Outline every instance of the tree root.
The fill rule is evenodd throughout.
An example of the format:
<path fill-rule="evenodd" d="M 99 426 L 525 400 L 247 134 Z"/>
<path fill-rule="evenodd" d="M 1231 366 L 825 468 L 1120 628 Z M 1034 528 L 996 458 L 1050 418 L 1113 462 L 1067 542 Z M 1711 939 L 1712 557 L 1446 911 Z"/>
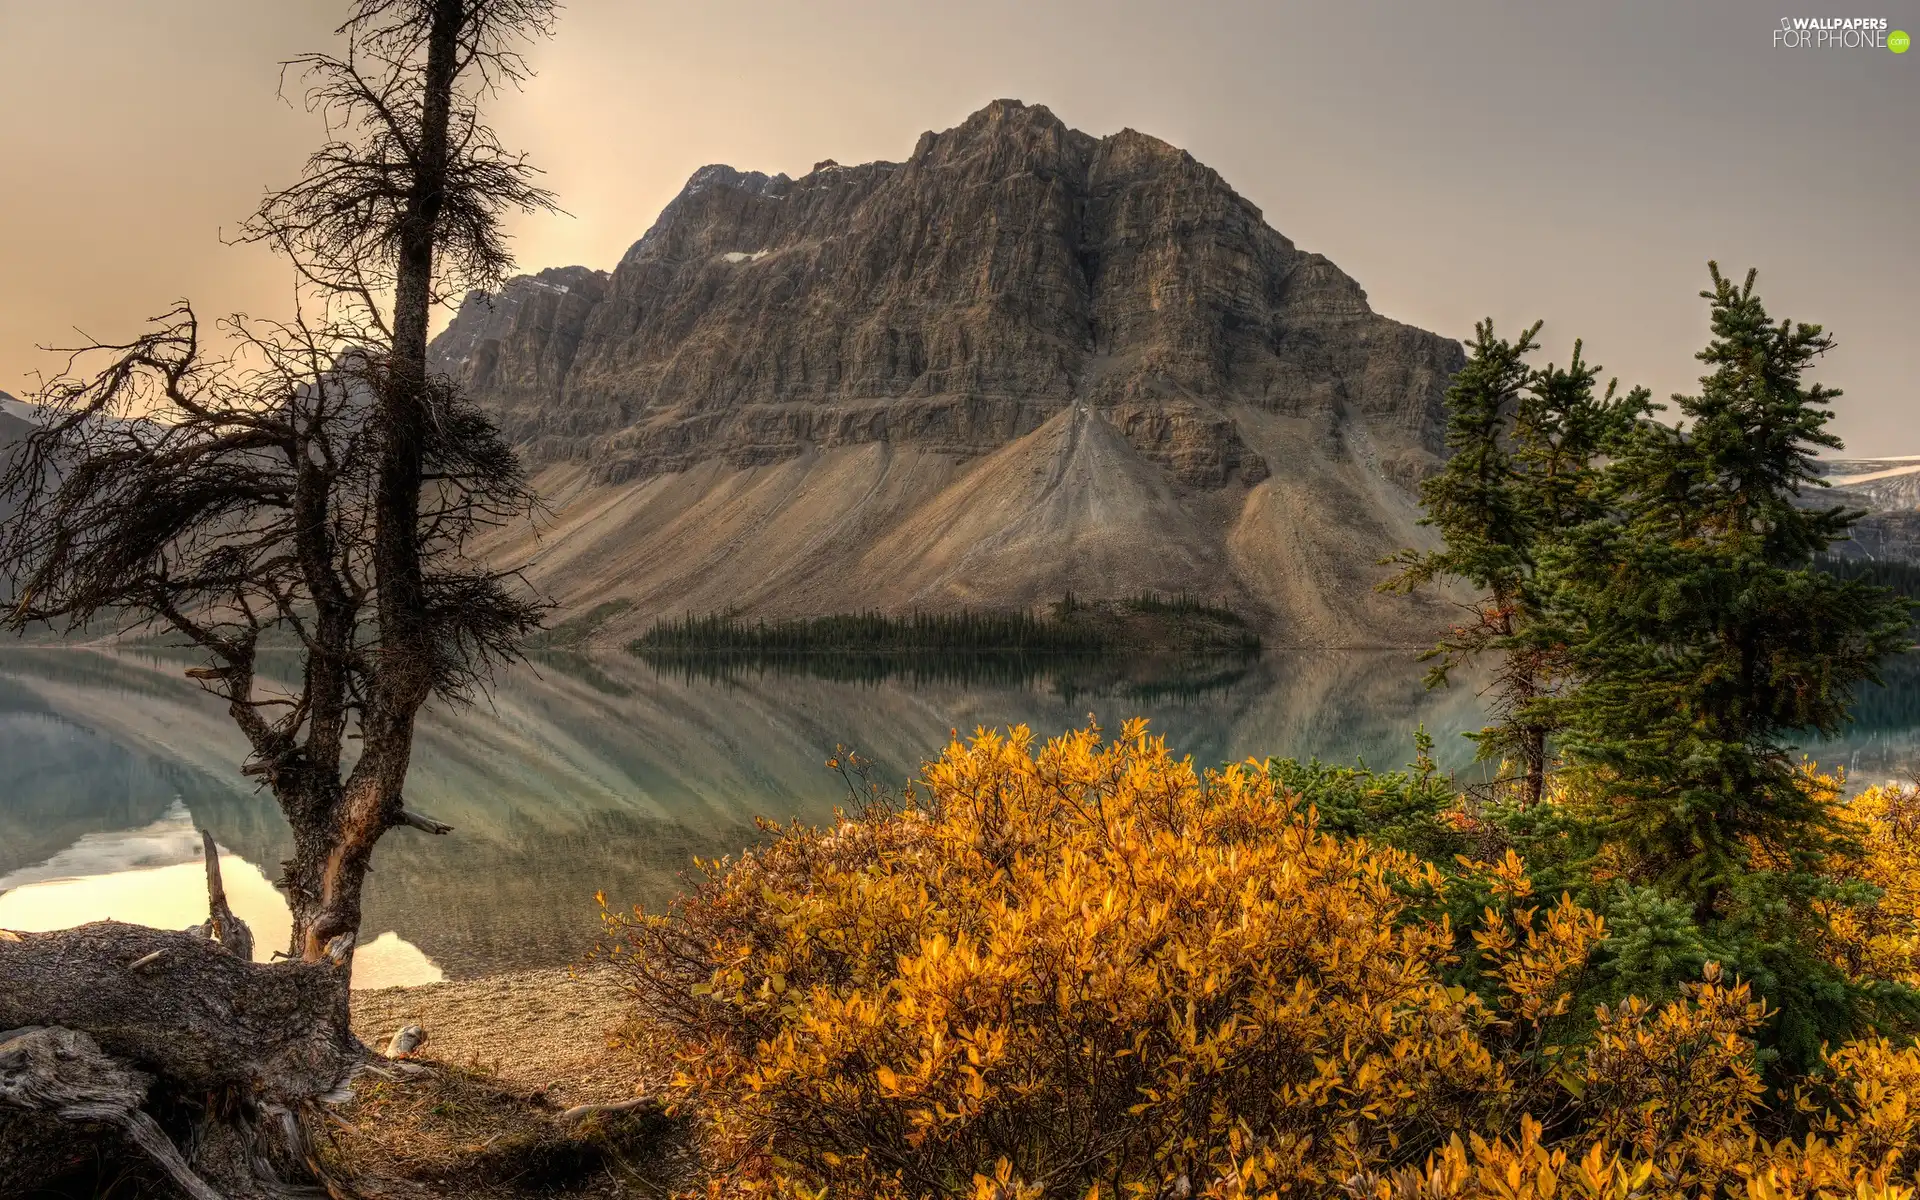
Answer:
<path fill-rule="evenodd" d="M 116 1127 L 169 1176 L 193 1200 L 224 1200 L 220 1195 L 194 1172 L 159 1125 L 143 1108 L 152 1081 L 148 1076 L 104 1054 L 90 1036 L 67 1029 L 30 1027 L 0 1034 L 0 1104 L 32 1112 L 47 1113 L 69 1122 L 110 1125 Z M 9 1181 L 0 1173 L 0 1185 Z"/>
<path fill-rule="evenodd" d="M 191 1200 L 264 1200 L 334 1191 L 317 1168 L 305 1124 L 315 1107 L 343 1099 L 368 1053 L 348 1027 L 347 973 L 333 962 L 252 964 L 250 931 L 227 909 L 211 838 L 206 839 L 212 918 L 194 931 L 172 932 L 106 921 L 52 933 L 6 933 L 0 941 L 0 1091 L 0 1195 L 13 1195 L 55 1182 L 79 1161 L 136 1157 L 156 1166 Z"/>
<path fill-rule="evenodd" d="M 607 1103 L 592 1103 L 577 1105 L 566 1110 L 559 1115 L 558 1120 L 561 1124 L 570 1124 L 594 1115 L 627 1113 L 639 1110 L 657 1111 L 661 1109 L 659 1102 L 651 1097 L 640 1097 L 624 1101 Z"/>

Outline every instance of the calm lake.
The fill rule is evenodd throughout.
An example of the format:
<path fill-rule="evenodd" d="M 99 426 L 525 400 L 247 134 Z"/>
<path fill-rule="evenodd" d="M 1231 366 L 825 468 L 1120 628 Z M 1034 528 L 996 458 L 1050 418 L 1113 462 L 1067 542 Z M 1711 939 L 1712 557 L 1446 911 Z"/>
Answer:
<path fill-rule="evenodd" d="M 1408 653 L 1279 654 L 1143 682 L 1097 666 L 947 663 L 891 678 L 867 668 L 807 672 L 664 670 L 623 655 L 546 657 L 506 673 L 487 700 L 466 709 L 433 708 L 420 725 L 407 802 L 457 827 L 449 838 L 395 830 L 381 844 L 369 887 L 356 986 L 412 983 L 577 960 L 597 933 L 596 889 L 617 904 L 663 904 L 695 856 L 719 856 L 756 840 L 755 817 L 825 821 L 848 792 L 824 761 L 842 744 L 875 762 L 878 777 L 899 784 L 956 731 L 1024 723 L 1045 736 L 1095 717 L 1110 729 L 1136 713 L 1200 765 L 1279 754 L 1395 766 L 1409 760 L 1417 726 L 1436 736 L 1442 766 L 1466 771 L 1482 709 L 1471 686 L 1428 693 Z M 132 651 L 23 647 L 0 650 L 0 928 L 46 929 L 107 917 L 180 928 L 206 917 L 196 827 L 211 829 L 222 851 L 226 885 L 267 951 L 286 944 L 287 915 L 268 881 L 289 849 L 286 830 L 272 802 L 237 772 L 245 746 L 218 703 L 179 673 L 185 662 Z M 1920 663 L 1903 661 L 1861 704 L 1848 737 L 1807 747 L 1821 763 L 1846 768 L 1855 787 L 1920 771 Z"/>

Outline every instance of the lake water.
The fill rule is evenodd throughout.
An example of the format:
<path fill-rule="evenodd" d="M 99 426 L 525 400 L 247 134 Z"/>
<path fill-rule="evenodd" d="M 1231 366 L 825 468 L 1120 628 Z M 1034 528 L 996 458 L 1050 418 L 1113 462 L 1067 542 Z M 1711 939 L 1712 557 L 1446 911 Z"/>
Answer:
<path fill-rule="evenodd" d="M 1482 709 L 1471 687 L 1428 692 L 1407 653 L 1282 654 L 1146 682 L 1087 665 L 1043 669 L 945 664 L 909 677 L 876 678 L 863 669 L 840 678 L 762 670 L 729 675 L 661 670 L 627 656 L 544 658 L 506 673 L 488 700 L 467 709 L 431 709 L 420 724 L 407 802 L 457 828 L 448 838 L 397 829 L 381 842 L 368 890 L 357 986 L 412 983 L 577 960 L 597 929 L 596 889 L 615 903 L 663 904 L 695 855 L 718 856 L 757 840 L 754 817 L 826 821 L 847 791 L 824 761 L 842 744 L 872 760 L 881 779 L 902 782 L 956 730 L 1023 723 L 1046 735 L 1096 718 L 1110 729 L 1137 713 L 1200 765 L 1279 754 L 1395 766 L 1409 760 L 1416 726 L 1436 736 L 1442 766 L 1466 770 Z M 213 831 L 238 911 L 256 927 L 263 952 L 285 945 L 287 916 L 270 883 L 290 842 L 274 803 L 237 772 L 245 746 L 218 703 L 179 673 L 185 662 L 130 651 L 23 647 L 0 650 L 0 928 L 54 928 L 106 917 L 179 928 L 205 919 L 196 827 Z M 1847 768 L 1855 786 L 1920 771 L 1920 664 L 1905 662 L 1864 701 L 1849 736 L 1808 748 L 1823 763 Z"/>

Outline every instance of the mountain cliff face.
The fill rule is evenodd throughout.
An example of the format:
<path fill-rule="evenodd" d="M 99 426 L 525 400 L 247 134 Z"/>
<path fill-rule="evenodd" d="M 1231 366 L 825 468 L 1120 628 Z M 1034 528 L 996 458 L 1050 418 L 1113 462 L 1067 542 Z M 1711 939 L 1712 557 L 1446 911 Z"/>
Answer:
<path fill-rule="evenodd" d="M 1834 490 L 1810 494 L 1808 502 L 1821 506 L 1839 504 L 1859 509 L 1865 514 L 1853 528 L 1850 540 L 1836 544 L 1832 551 L 1840 556 L 1920 562 L 1920 460 L 1910 456 L 1882 459 L 1829 460 L 1822 464 L 1826 479 Z"/>
<path fill-rule="evenodd" d="M 1043 603 L 1069 589 L 1090 596 L 1184 589 L 1227 600 L 1263 619 L 1276 639 L 1378 645 L 1426 638 L 1433 614 L 1372 592 L 1380 556 L 1420 539 L 1411 489 L 1438 461 L 1443 389 L 1463 358 L 1458 344 L 1372 313 L 1362 288 L 1323 257 L 1297 249 L 1214 172 L 1171 145 L 1130 130 L 1100 139 L 1070 129 L 1044 108 L 999 100 L 948 132 L 925 134 L 904 163 L 821 164 L 800 179 L 703 167 L 610 274 L 575 266 L 514 279 L 497 295 L 474 293 L 433 347 L 439 363 L 480 397 L 533 464 L 552 509 L 537 544 L 527 532 L 503 536 L 500 554 L 535 553 L 534 579 L 569 607 L 630 598 L 634 625 L 664 613 L 733 608 L 766 614 Z"/>
<path fill-rule="evenodd" d="M 35 427 L 32 420 L 33 409 L 4 391 L 0 391 L 0 469 L 4 469 L 9 448 L 29 436 Z M 0 522 L 7 520 L 15 512 L 16 504 L 12 497 L 0 495 Z M 9 577 L 0 574 L 0 584 L 4 584 Z"/>
<path fill-rule="evenodd" d="M 33 408 L 4 391 L 0 391 L 0 447 L 25 438 L 33 429 Z"/>

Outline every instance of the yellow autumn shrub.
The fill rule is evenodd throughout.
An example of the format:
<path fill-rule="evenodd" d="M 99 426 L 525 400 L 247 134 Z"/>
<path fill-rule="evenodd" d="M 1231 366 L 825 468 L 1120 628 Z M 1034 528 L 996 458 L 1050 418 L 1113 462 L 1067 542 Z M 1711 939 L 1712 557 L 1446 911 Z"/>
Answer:
<path fill-rule="evenodd" d="M 1751 1200 L 1912 1200 L 1920 1157 L 1920 1117 L 1911 1101 L 1920 1082 L 1920 1053 L 1879 1041 L 1851 1044 L 1828 1056 L 1826 1071 L 1794 1097 L 1803 1135 L 1771 1142 L 1754 1129 L 1764 1109 L 1747 1032 L 1762 1018 L 1742 986 L 1725 987 L 1711 972 L 1685 1001 L 1664 1007 L 1651 1022 L 1646 1012 L 1601 1014 L 1601 1034 L 1580 1074 L 1583 1115 L 1554 1139 L 1534 1116 L 1522 1116 L 1517 1136 L 1457 1135 L 1425 1162 L 1366 1180 L 1368 1193 L 1380 1200 L 1674 1200 L 1723 1196 Z M 1603 1082 L 1626 1090 L 1605 1094 L 1592 1090 Z"/>
<path fill-rule="evenodd" d="M 1879 897 L 1869 905 L 1823 905 L 1828 927 L 1825 949 L 1833 961 L 1855 979 L 1884 979 L 1920 986 L 1920 788 L 1889 784 L 1866 789 L 1839 810 L 1861 853 L 1837 868 L 1837 874 L 1873 885 Z M 1808 770 L 1809 785 L 1838 792 L 1836 779 Z"/>
<path fill-rule="evenodd" d="M 608 916 L 610 938 L 637 1001 L 632 1043 L 670 1079 L 665 1100 L 695 1123 L 715 1194 L 874 1197 L 1203 1196 L 1702 1196 L 1754 1187 L 1794 1196 L 1887 1187 L 1910 1171 L 1914 1132 L 1891 1096 L 1920 1065 L 1910 1051 L 1879 1045 L 1842 1048 L 1826 1091 L 1800 1097 L 1805 1141 L 1773 1149 L 1754 1130 L 1761 1089 L 1750 1033 L 1766 1015 L 1744 986 L 1712 971 L 1683 998 L 1655 1009 L 1632 999 L 1590 1020 L 1568 1009 L 1604 922 L 1565 898 L 1539 898 L 1514 854 L 1462 866 L 1496 902 L 1464 940 L 1443 920 L 1414 919 L 1404 898 L 1447 886 L 1432 866 L 1388 848 L 1328 834 L 1257 765 L 1199 773 L 1132 721 L 1110 743 L 1093 727 L 1037 745 L 1025 728 L 951 744 L 899 802 L 841 818 L 831 829 L 783 828 L 764 847 L 713 864 L 669 912 Z M 1470 943 L 1494 1000 L 1447 981 Z"/>

